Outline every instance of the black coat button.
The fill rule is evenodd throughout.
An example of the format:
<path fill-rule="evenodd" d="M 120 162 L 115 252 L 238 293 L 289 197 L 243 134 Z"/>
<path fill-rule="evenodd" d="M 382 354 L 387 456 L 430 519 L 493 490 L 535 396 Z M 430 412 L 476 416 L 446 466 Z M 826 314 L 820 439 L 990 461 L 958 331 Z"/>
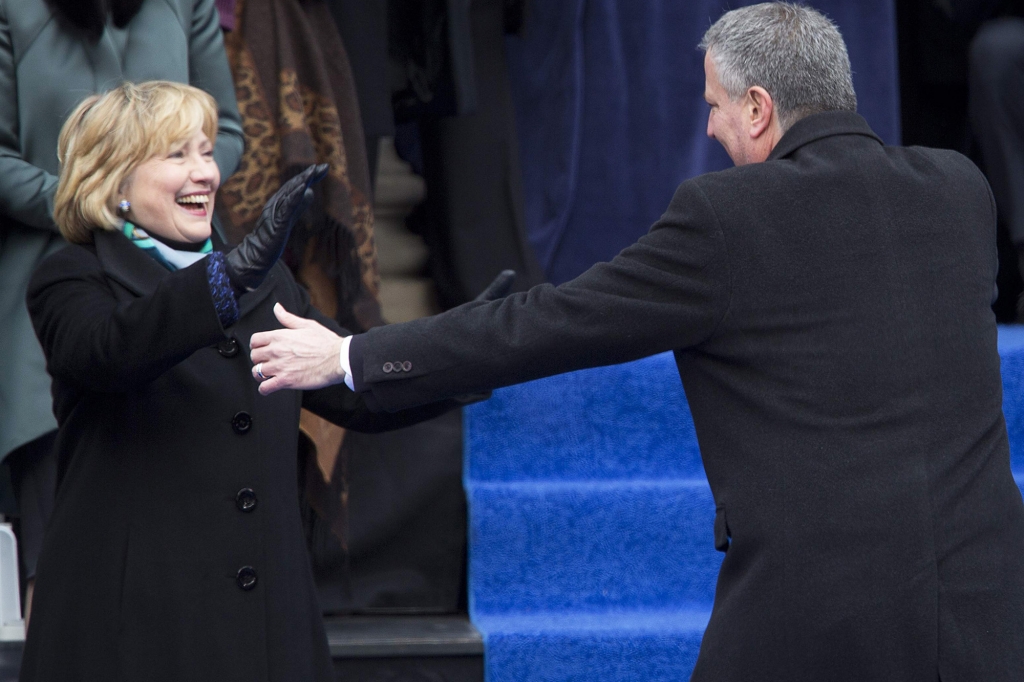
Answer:
<path fill-rule="evenodd" d="M 394 368 L 393 363 L 389 362 L 385 362 L 381 370 L 385 373 L 390 373 L 392 372 Z"/>
<path fill-rule="evenodd" d="M 411 371 L 412 367 L 412 363 L 409 361 L 404 361 L 401 363 L 402 371 L 407 372 Z"/>
<path fill-rule="evenodd" d="M 234 415 L 232 419 L 232 427 L 237 434 L 245 434 L 251 429 L 252 423 L 252 418 L 249 413 L 242 411 Z"/>
<path fill-rule="evenodd" d="M 221 340 L 217 345 L 218 352 L 225 358 L 232 358 L 239 354 L 240 349 L 240 345 L 236 339 L 232 337 L 232 338 Z"/>
<path fill-rule="evenodd" d="M 236 505 L 240 511 L 248 513 L 254 511 L 257 505 L 257 497 L 254 491 L 249 488 L 243 488 L 236 494 Z"/>
<path fill-rule="evenodd" d="M 236 583 L 241 590 L 249 591 L 255 588 L 258 580 L 256 570 L 250 566 L 244 566 L 237 571 L 236 578 Z"/>

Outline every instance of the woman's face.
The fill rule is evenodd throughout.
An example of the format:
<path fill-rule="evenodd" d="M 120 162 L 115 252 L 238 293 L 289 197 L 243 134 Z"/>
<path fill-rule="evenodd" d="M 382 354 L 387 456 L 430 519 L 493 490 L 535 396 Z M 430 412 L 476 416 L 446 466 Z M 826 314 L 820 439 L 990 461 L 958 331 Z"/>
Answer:
<path fill-rule="evenodd" d="M 175 241 L 197 243 L 205 240 L 210 236 L 215 194 L 220 182 L 220 173 L 213 157 L 213 144 L 200 129 L 189 138 L 174 144 L 166 154 L 153 157 L 137 166 L 125 182 L 121 197 L 130 201 L 130 207 L 126 219 L 152 234 Z"/>

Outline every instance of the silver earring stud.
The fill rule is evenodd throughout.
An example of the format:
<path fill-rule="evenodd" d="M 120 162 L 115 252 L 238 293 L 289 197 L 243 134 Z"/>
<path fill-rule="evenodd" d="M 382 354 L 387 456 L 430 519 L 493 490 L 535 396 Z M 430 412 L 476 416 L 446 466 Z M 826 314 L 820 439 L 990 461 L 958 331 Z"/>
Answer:
<path fill-rule="evenodd" d="M 128 200 L 121 200 L 118 205 L 118 209 L 122 214 L 126 214 L 129 212 L 131 205 Z"/>

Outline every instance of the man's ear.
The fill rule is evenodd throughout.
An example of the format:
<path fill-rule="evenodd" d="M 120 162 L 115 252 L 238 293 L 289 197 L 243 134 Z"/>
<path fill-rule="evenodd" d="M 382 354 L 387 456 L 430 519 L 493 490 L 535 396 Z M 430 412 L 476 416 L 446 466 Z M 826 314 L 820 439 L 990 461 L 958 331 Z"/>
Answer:
<path fill-rule="evenodd" d="M 763 88 L 759 86 L 752 86 L 746 93 L 746 109 L 748 117 L 750 139 L 758 139 L 772 127 L 774 112 L 774 103 L 770 94 Z"/>

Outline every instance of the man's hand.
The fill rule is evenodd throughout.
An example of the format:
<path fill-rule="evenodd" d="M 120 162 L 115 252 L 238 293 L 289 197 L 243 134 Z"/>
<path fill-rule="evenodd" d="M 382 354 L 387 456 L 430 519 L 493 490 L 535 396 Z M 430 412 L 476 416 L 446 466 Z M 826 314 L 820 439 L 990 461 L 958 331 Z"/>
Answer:
<path fill-rule="evenodd" d="M 250 358 L 254 365 L 252 375 L 260 382 L 259 392 L 265 396 L 281 389 L 315 389 L 342 382 L 345 375 L 340 366 L 340 353 L 342 338 L 317 322 L 291 314 L 278 302 L 274 307 L 275 316 L 285 328 L 253 334 L 250 343 L 251 349 Z"/>

